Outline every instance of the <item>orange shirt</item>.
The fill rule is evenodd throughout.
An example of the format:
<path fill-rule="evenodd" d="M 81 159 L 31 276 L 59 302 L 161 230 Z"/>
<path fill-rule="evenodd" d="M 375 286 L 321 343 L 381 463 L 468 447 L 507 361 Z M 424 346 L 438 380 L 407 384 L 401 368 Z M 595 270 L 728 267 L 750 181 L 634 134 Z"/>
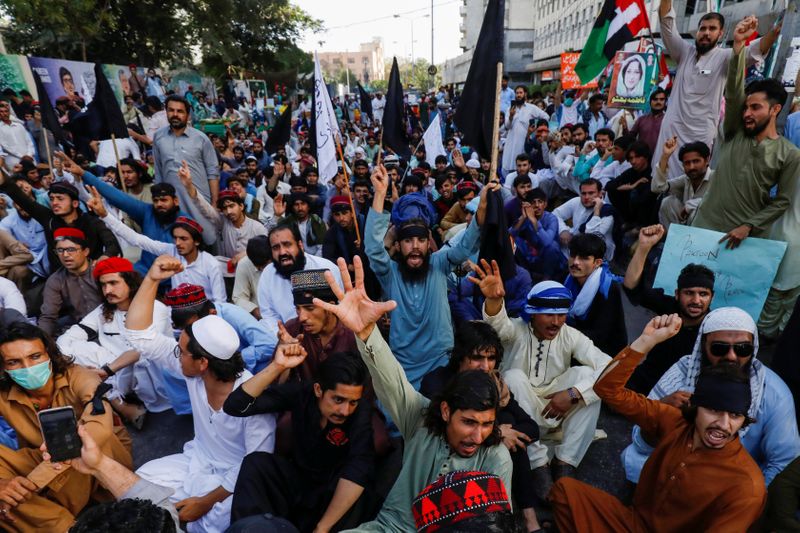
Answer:
<path fill-rule="evenodd" d="M 639 426 L 657 446 L 643 468 L 634 496 L 633 509 L 643 529 L 656 532 L 685 531 L 744 532 L 762 513 L 766 500 L 766 487 L 762 472 L 740 442 L 738 436 L 722 449 L 694 448 L 693 441 L 694 426 L 686 421 L 678 409 L 624 388 L 628 379 L 644 356 L 628 347 L 622 350 L 609 365 L 594 386 L 595 393 L 611 407 Z"/>

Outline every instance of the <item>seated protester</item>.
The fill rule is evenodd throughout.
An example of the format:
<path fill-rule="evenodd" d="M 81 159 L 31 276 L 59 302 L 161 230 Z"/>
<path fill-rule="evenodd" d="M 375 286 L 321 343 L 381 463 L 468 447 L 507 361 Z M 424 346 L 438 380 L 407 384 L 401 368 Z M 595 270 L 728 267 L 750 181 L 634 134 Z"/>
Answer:
<path fill-rule="evenodd" d="M 613 258 L 616 247 L 613 238 L 613 230 L 615 222 L 615 211 L 609 204 L 605 203 L 601 183 L 597 180 L 590 178 L 580 184 L 580 195 L 569 200 L 553 210 L 553 214 L 559 219 L 559 238 L 563 255 L 569 258 L 569 243 L 576 236 L 582 234 L 596 234 L 604 239 L 606 246 L 606 253 L 604 259 L 609 263 Z M 571 220 L 571 226 L 567 225 L 567 220 Z"/>
<path fill-rule="evenodd" d="M 327 227 L 324 221 L 318 216 L 310 212 L 311 201 L 306 193 L 293 193 L 285 199 L 276 198 L 274 208 L 275 215 L 266 226 L 270 230 L 276 226 L 285 224 L 297 226 L 299 230 L 305 250 L 312 255 L 321 255 L 322 247 L 327 231 Z"/>
<path fill-rule="evenodd" d="M 587 107 L 583 112 L 581 116 L 581 121 L 587 128 L 587 133 L 590 137 L 595 136 L 598 131 L 608 126 L 609 121 L 603 109 L 606 98 L 602 93 L 596 93 L 589 98 Z"/>
<path fill-rule="evenodd" d="M 268 514 L 289 519 L 301 532 L 341 530 L 357 526 L 368 514 L 369 489 L 374 473 L 374 449 L 371 423 L 372 405 L 363 398 L 368 375 L 365 366 L 354 352 L 335 353 L 320 363 L 311 379 L 281 384 L 274 384 L 280 376 L 304 363 L 308 353 L 300 344 L 280 344 L 270 365 L 237 388 L 225 401 L 224 411 L 231 416 L 244 417 L 265 413 L 291 412 L 292 448 L 291 457 L 282 457 L 272 453 L 256 452 L 245 457 L 235 489 L 230 522 L 256 515 Z"/>
<path fill-rule="evenodd" d="M 156 241 L 137 233 L 106 211 L 102 201 L 95 189 L 90 200 L 87 204 L 103 221 L 111 231 L 125 241 L 155 255 L 161 254 L 171 255 L 180 259 L 185 268 L 171 279 L 173 288 L 184 283 L 201 285 L 214 301 L 224 302 L 228 299 L 218 260 L 207 252 L 201 249 L 203 245 L 203 227 L 191 218 L 181 216 L 176 219 L 172 226 L 173 244 Z"/>
<path fill-rule="evenodd" d="M 663 375 L 648 396 L 649 400 L 660 400 L 660 404 L 680 408 L 694 404 L 694 397 L 699 396 L 700 382 L 698 377 L 710 368 L 734 364 L 740 368 L 749 382 L 747 389 L 752 399 L 745 413 L 752 422 L 738 431 L 742 446 L 760 468 L 767 485 L 800 453 L 800 443 L 792 395 L 785 383 L 771 370 L 756 359 L 758 352 L 758 335 L 755 323 L 747 313 L 736 307 L 722 307 L 712 311 L 703 320 L 692 353 L 683 357 Z M 641 469 L 653 451 L 650 433 L 644 432 L 638 426 L 633 429 L 633 442 L 623 452 L 622 457 L 627 479 L 637 483 L 645 472 Z M 752 476 L 763 487 L 762 476 Z"/>
<path fill-rule="evenodd" d="M 39 222 L 35 220 L 17 204 L 13 203 L 14 209 L 9 211 L 6 217 L 0 219 L 0 230 L 8 232 L 18 241 L 28 248 L 34 259 L 27 265 L 31 273 L 29 276 L 32 280 L 36 278 L 45 278 L 50 274 L 49 252 L 43 228 Z M 30 190 L 30 185 L 22 178 L 14 181 L 19 185 L 23 181 Z"/>
<path fill-rule="evenodd" d="M 50 335 L 55 335 L 62 328 L 78 323 L 93 310 L 102 303 L 103 299 L 99 288 L 92 274 L 95 262 L 90 259 L 90 250 L 84 233 L 80 229 L 69 227 L 62 227 L 55 230 L 53 236 L 55 242 L 53 250 L 59 260 L 60 268 L 47 278 L 43 291 L 43 301 L 38 323 L 40 328 Z"/>
<path fill-rule="evenodd" d="M 108 204 L 124 212 L 131 221 L 138 225 L 142 234 L 154 240 L 168 243 L 172 242 L 171 228 L 178 216 L 189 216 L 180 209 L 178 197 L 174 186 L 168 183 L 153 184 L 149 189 L 150 201 L 145 198 L 138 198 L 129 191 L 127 194 L 112 186 L 85 170 L 79 165 L 59 151 L 56 157 L 61 160 L 66 170 L 89 186 L 95 187 Z M 152 263 L 155 255 L 143 249 L 140 259 L 134 264 L 137 272 L 144 274 Z"/>
<path fill-rule="evenodd" d="M 260 187 L 264 180 L 264 176 L 263 172 L 271 163 L 271 158 L 263 150 L 263 144 L 259 138 L 252 145 L 253 150 L 260 149 L 260 158 L 253 154 L 245 156 L 245 165 L 244 170 L 248 184 L 255 188 Z M 242 175 L 237 172 L 236 176 Z M 228 186 L 230 189 L 230 182 Z"/>
<path fill-rule="evenodd" d="M 592 172 L 591 177 L 597 179 L 604 188 L 610 180 L 614 179 L 627 170 L 631 168 L 631 164 L 627 157 L 628 151 L 633 142 L 632 138 L 628 136 L 623 136 L 615 138 L 611 150 L 610 161 L 606 160 L 607 163 L 601 168 L 595 167 L 596 172 Z"/>
<path fill-rule="evenodd" d="M 240 170 L 234 175 L 227 179 L 227 189 L 234 192 L 237 196 L 243 200 L 245 216 L 257 222 L 260 209 L 260 205 L 253 194 L 247 191 L 252 187 L 246 174 Z"/>
<path fill-rule="evenodd" d="M 496 475 L 485 472 L 455 471 L 440 477 L 420 492 L 413 500 L 412 509 L 418 532 L 427 531 L 437 531 L 443 533 L 514 533 L 519 531 L 503 481 Z M 534 531 L 543 531 L 538 528 Z"/>
<path fill-rule="evenodd" d="M 533 182 L 528 174 L 517 176 L 513 181 L 513 185 L 514 197 L 505 202 L 505 212 L 507 222 L 515 221 L 519 219 L 522 214 L 522 205 L 523 199 L 527 193 L 533 189 Z"/>
<path fill-rule="evenodd" d="M 370 265 L 387 297 L 398 302 L 397 310 L 392 311 L 389 341 L 394 353 L 413 385 L 417 388 L 422 377 L 434 368 L 445 364 L 453 344 L 452 318 L 446 298 L 448 276 L 456 265 L 460 265 L 478 249 L 480 226 L 485 216 L 485 200 L 481 201 L 475 218 L 462 233 L 456 245 L 443 247 L 434 253 L 431 248 L 430 230 L 436 215 L 427 198 L 420 194 L 405 195 L 393 206 L 391 214 L 384 212 L 384 201 L 389 185 L 389 177 L 382 167 L 377 167 L 372 176 L 375 194 L 364 234 L 365 249 L 370 261 Z M 383 243 L 391 221 L 395 229 L 391 239 L 398 241 L 398 252 L 393 260 Z M 481 199 L 488 193 L 489 187 L 485 187 Z"/>
<path fill-rule="evenodd" d="M 255 236 L 248 241 L 246 249 L 246 256 L 239 261 L 236 272 L 232 296 L 232 300 L 234 304 L 251 313 L 258 320 L 262 319 L 258 305 L 257 289 L 261 274 L 271 259 L 269 248 L 269 239 L 265 236 Z"/>
<path fill-rule="evenodd" d="M 92 369 L 112 387 L 107 396 L 116 410 L 136 427 L 141 430 L 146 412 L 161 412 L 171 408 L 164 386 L 161 371 L 135 351 L 124 333 L 127 310 L 141 282 L 141 275 L 134 271 L 132 263 L 126 259 L 113 257 L 98 262 L 91 273 L 99 285 L 103 295 L 103 303 L 57 338 L 57 344 L 62 353 L 73 358 L 75 362 Z M 166 335 L 172 334 L 169 309 L 160 302 L 156 302 L 155 311 L 159 332 Z M 143 403 L 144 407 L 124 401 L 125 395 L 134 392 Z"/>
<path fill-rule="evenodd" d="M 469 279 L 472 273 L 462 278 L 458 278 L 458 284 L 448 289 L 448 299 L 455 324 L 460 324 L 467 321 L 480 320 L 482 316 L 482 310 L 484 299 L 480 291 Z M 505 305 L 510 317 L 516 317 L 521 315 L 527 302 L 526 296 L 533 284 L 530 273 L 518 264 L 515 264 L 515 276 L 506 282 L 508 289 L 505 299 Z"/>
<path fill-rule="evenodd" d="M 61 228 L 74 228 L 83 233 L 90 259 L 97 259 L 103 256 L 118 256 L 123 253 L 113 233 L 94 215 L 82 212 L 79 207 L 79 197 L 77 188 L 66 182 L 56 182 L 51 185 L 48 194 L 51 207 L 48 208 L 38 203 L 25 193 L 13 182 L 0 174 L 0 191 L 6 193 L 20 207 L 43 227 L 49 253 L 48 261 L 52 268 L 59 264 L 55 249 L 54 231 Z"/>
<path fill-rule="evenodd" d="M 32 277 L 32 272 L 29 267 L 34 258 L 34 256 L 25 244 L 17 240 L 10 232 L 0 229 L 0 276 L 11 283 L 18 294 L 20 290 L 26 290 L 30 285 Z M 17 304 L 23 305 L 19 310 L 24 314 L 28 314 L 24 308 L 24 300 L 16 300 Z M 0 308 L 9 307 L 13 307 L 14 305 L 9 306 L 0 304 Z M 0 300 L 5 300 L 5 298 L 0 297 Z"/>
<path fill-rule="evenodd" d="M 333 196 L 330 201 L 331 216 L 322 249 L 322 256 L 332 262 L 336 261 L 340 257 L 344 258 L 352 275 L 353 258 L 357 255 L 361 257 L 362 261 L 365 265 L 365 283 L 369 295 L 376 298 L 380 298 L 380 287 L 376 277 L 369 268 L 368 259 L 364 251 L 363 240 L 364 224 L 359 221 L 357 234 L 356 225 L 351 204 L 351 199 L 347 196 Z"/>
<path fill-rule="evenodd" d="M 534 508 L 535 499 L 530 465 L 526 448 L 528 443 L 538 440 L 539 434 L 538 426 L 519 405 L 503 380 L 499 371 L 503 356 L 503 347 L 499 337 L 492 327 L 481 321 L 470 321 L 461 325 L 456 332 L 454 347 L 447 366 L 436 368 L 423 378 L 420 393 L 428 398 L 432 398 L 445 389 L 450 381 L 459 373 L 474 370 L 480 370 L 491 375 L 496 381 L 500 398 L 497 414 L 497 423 L 500 427 L 503 443 L 509 451 L 513 462 L 512 485 L 514 491 L 512 495 L 522 510 L 528 532 L 540 529 Z"/>
<path fill-rule="evenodd" d="M 238 350 L 239 342 L 234 328 L 219 316 L 206 316 L 187 326 L 177 342 L 173 336 L 160 334 L 153 322 L 153 310 L 159 283 L 183 269 L 183 264 L 175 257 L 159 256 L 154 262 L 128 309 L 125 333 L 138 352 L 176 377 L 182 376 L 188 388 L 193 416 L 195 438 L 185 446 L 183 453 L 152 460 L 138 469 L 136 474 L 149 481 L 176 490 L 170 498 L 178 511 L 180 520 L 187 523 L 187 531 L 222 532 L 229 526 L 232 495 L 242 460 L 247 454 L 257 451 L 272 451 L 274 446 L 275 418 L 270 415 L 260 415 L 239 420 L 220 411 L 230 392 L 253 376 L 244 367 L 244 362 Z"/>
<path fill-rule="evenodd" d="M 542 189 L 537 188 L 528 192 L 522 199 L 520 216 L 516 219 L 508 219 L 508 222 L 513 224 L 509 230 L 516 246 L 515 257 L 518 263 L 528 270 L 531 276 L 539 281 L 550 279 L 563 279 L 566 268 L 566 259 L 561 250 L 559 238 L 559 219 L 552 213 L 546 210 L 548 198 Z M 524 291 L 526 295 L 529 288 Z"/>
<path fill-rule="evenodd" d="M 213 224 L 218 234 L 219 251 L 222 256 L 229 258 L 228 272 L 233 272 L 239 260 L 246 255 L 246 245 L 250 238 L 267 233 L 265 227 L 257 221 L 247 217 L 245 210 L 244 201 L 238 193 L 229 189 L 219 191 L 216 208 L 212 207 L 198 191 L 192 180 L 188 164 L 183 164 L 182 168 L 178 170 L 179 177 L 189 196 L 202 216 Z"/>
<path fill-rule="evenodd" d="M 569 274 L 564 283 L 573 298 L 567 319 L 567 323 L 588 337 L 596 347 L 605 353 L 616 353 L 627 345 L 627 337 L 621 295 L 620 278 L 611 273 L 607 264 L 603 258 L 605 254 L 605 243 L 599 235 L 583 234 L 572 239 L 569 244 Z"/>
<path fill-rule="evenodd" d="M 445 155 L 437 155 L 434 160 L 434 175 L 441 176 L 445 174 L 445 171 L 449 164 L 448 157 Z"/>
<path fill-rule="evenodd" d="M 667 180 L 668 164 L 669 159 L 677 148 L 677 137 L 666 140 L 660 161 L 654 170 L 651 186 L 652 193 L 664 194 L 659 210 L 659 221 L 667 230 L 671 223 L 690 225 L 695 213 L 709 187 L 715 171 L 709 167 L 711 156 L 710 148 L 704 142 L 695 142 L 686 144 L 680 147 L 679 157 L 683 165 L 684 173 L 676 178 Z"/>
<path fill-rule="evenodd" d="M 573 173 L 580 183 L 590 177 L 595 177 L 600 174 L 600 170 L 612 161 L 612 150 L 614 138 L 614 132 L 606 128 L 602 128 L 597 130 L 594 136 L 594 142 L 591 150 L 584 150 L 576 163 Z"/>
<path fill-rule="evenodd" d="M 371 203 L 372 197 L 370 182 L 367 180 L 356 180 L 353 185 L 353 199 L 356 210 L 360 219 L 362 216 L 365 220 Z"/>
<path fill-rule="evenodd" d="M 494 261 L 491 266 L 482 260 L 482 268 L 475 266 L 479 286 L 486 299 L 482 318 L 498 332 L 507 356 L 501 368 L 503 377 L 520 405 L 540 427 L 553 431 L 560 427 L 564 434 L 560 443 L 539 441 L 528 445 L 528 454 L 533 471 L 534 489 L 541 500 L 545 500 L 555 478 L 574 477 L 577 468 L 593 440 L 600 410 L 600 401 L 592 390 L 592 385 L 610 358 L 593 345 L 590 339 L 565 323 L 571 300 L 570 292 L 563 286 L 553 281 L 545 281 L 534 286 L 528 294 L 528 302 L 523 317 L 514 319 L 508 318 L 503 303 L 504 289 L 498 266 Z M 549 460 L 549 447 L 553 447 L 553 461 Z"/>
<path fill-rule="evenodd" d="M 445 232 L 453 227 L 466 221 L 467 213 L 466 206 L 471 200 L 477 196 L 479 191 L 477 186 L 474 182 L 468 181 L 462 181 L 456 187 L 455 197 L 456 201 L 446 215 L 442 219 L 439 225 L 441 229 Z"/>
<path fill-rule="evenodd" d="M 369 165 L 367 161 L 363 159 L 356 159 L 353 164 L 353 177 L 355 181 L 362 180 L 367 180 L 369 177 Z"/>
<path fill-rule="evenodd" d="M 517 196 L 519 195 L 514 184 L 517 178 L 523 178 L 526 176 L 530 178 L 532 184 L 531 188 L 534 188 L 538 186 L 538 179 L 535 173 L 531 172 L 532 167 L 530 156 L 526 153 L 522 153 L 517 155 L 515 159 L 516 171 L 508 173 L 503 182 L 504 187 L 512 192 Z"/>
<path fill-rule="evenodd" d="M 652 172 L 650 164 L 651 154 L 647 145 L 639 141 L 632 143 L 626 156 L 632 167 L 606 184 L 605 188 L 610 201 L 618 215 L 627 227 L 638 228 L 653 224 L 657 218 L 657 196 L 652 192 L 650 184 Z"/>
<path fill-rule="evenodd" d="M 82 442 L 81 457 L 68 461 L 69 466 L 80 473 L 92 476 L 114 497 L 115 501 L 100 503 L 90 507 L 80 514 L 69 529 L 69 533 L 115 533 L 121 531 L 147 531 L 153 533 L 175 533 L 180 530 L 177 509 L 168 501 L 172 490 L 146 481 L 117 461 L 102 452 L 84 425 L 78 425 L 77 432 Z"/>
<path fill-rule="evenodd" d="M 438 197 L 433 203 L 438 215 L 438 220 L 441 220 L 449 211 L 456 201 L 456 197 L 454 193 L 454 184 L 452 180 L 445 175 L 438 175 L 435 180 L 435 187 Z"/>
<path fill-rule="evenodd" d="M 313 304 L 313 298 L 331 302 L 337 300 L 324 277 L 325 270 L 304 270 L 291 274 L 292 295 L 298 317 L 289 320 L 286 324 L 278 322 L 279 344 L 300 344 L 307 355 L 301 364 L 295 367 L 287 374 L 282 376 L 281 383 L 287 380 L 300 381 L 311 381 L 317 374 L 319 365 L 332 354 L 340 352 L 352 352 L 356 350 L 355 338 L 352 332 L 341 324 L 336 315 Z"/>
<path fill-rule="evenodd" d="M 635 370 L 625 387 L 641 394 L 648 394 L 665 372 L 682 357 L 692 351 L 701 323 L 709 311 L 714 292 L 715 273 L 701 264 L 689 264 L 682 269 L 677 279 L 677 287 L 674 295 L 666 295 L 663 289 L 648 287 L 642 277 L 646 259 L 650 251 L 661 239 L 666 232 L 661 225 L 644 227 L 640 232 L 637 247 L 625 273 L 623 287 L 633 305 L 640 305 L 659 315 L 677 313 L 682 323 L 679 332 L 668 340 L 658 344 Z"/>
<path fill-rule="evenodd" d="M 257 294 L 262 323 L 271 333 L 278 334 L 278 321 L 287 322 L 298 315 L 293 302 L 290 278 L 293 273 L 303 270 L 326 269 L 332 271 L 341 284 L 335 264 L 324 258 L 305 253 L 305 249 L 297 226 L 293 224 L 278 224 L 270 230 L 268 238 L 272 261 L 264 270 L 259 280 Z"/>
<path fill-rule="evenodd" d="M 641 336 L 615 358 L 594 386 L 595 393 L 611 407 L 633 422 L 641 425 L 658 446 L 644 467 L 640 481 L 634 492 L 632 506 L 626 506 L 605 492 L 573 479 L 562 479 L 555 484 L 550 496 L 558 531 L 632 531 L 747 531 L 763 510 L 766 498 L 764 477 L 739 440 L 739 429 L 746 429 L 751 422 L 751 389 L 740 368 L 734 364 L 723 364 L 703 369 L 694 375 L 697 385 L 690 402 L 681 409 L 645 397 L 624 388 L 634 369 L 651 348 L 675 334 L 680 329 L 680 320 L 676 315 L 656 317 L 647 324 Z"/>
<path fill-rule="evenodd" d="M 407 194 L 418 192 L 422 192 L 427 194 L 424 188 L 422 177 L 413 173 L 406 176 L 402 181 L 400 189 L 400 196 Z"/>
<path fill-rule="evenodd" d="M 309 197 L 311 210 L 312 214 L 322 217 L 324 208 L 327 200 L 327 189 L 319 183 L 319 173 L 317 167 L 311 166 L 304 169 L 303 174 L 307 184 L 307 188 L 306 193 Z"/>
<path fill-rule="evenodd" d="M 284 177 L 288 160 L 285 155 L 278 155 L 274 157 L 271 165 L 265 172 L 267 179 L 257 188 L 256 199 L 260 205 L 260 209 L 258 220 L 265 225 L 274 217 L 274 199 L 279 195 L 285 196 L 291 193 L 291 187 L 282 178 Z"/>
<path fill-rule="evenodd" d="M 397 305 L 393 301 L 382 303 L 370 301 L 363 287 L 363 268 L 359 259 L 355 259 L 356 285 L 351 284 L 344 261 L 340 260 L 338 265 L 345 282 L 345 293 L 328 277 L 332 289 L 339 298 L 338 306 L 315 299 L 314 304 L 334 313 L 344 325 L 356 334 L 359 351 L 369 371 L 377 398 L 397 426 L 404 441 L 402 468 L 376 519 L 350 531 L 357 532 L 384 532 L 403 533 L 414 528 L 415 520 L 409 504 L 423 488 L 441 476 L 457 470 L 473 470 L 491 472 L 500 477 L 506 487 L 511 490 L 512 463 L 508 450 L 501 443 L 497 415 L 500 401 L 496 381 L 483 371 L 460 372 L 434 399 L 429 400 L 414 390 L 397 358 L 384 340 L 376 325 L 377 321 Z"/>
<path fill-rule="evenodd" d="M 549 134 L 549 125 L 548 120 L 542 119 L 537 119 L 532 125 L 535 127 L 534 134 L 528 136 L 525 142 L 525 153 L 529 155 L 531 167 L 531 173 L 536 175 L 540 171 L 548 168 L 548 153 L 547 138 Z"/>
<path fill-rule="evenodd" d="M 0 513 L 8 528 L 18 531 L 67 531 L 76 517 L 92 499 L 102 499 L 107 492 L 93 477 L 75 469 L 57 470 L 43 460 L 42 435 L 37 413 L 40 409 L 66 407 L 72 408 L 85 429 L 92 437 L 102 452 L 128 468 L 132 467 L 131 440 L 123 425 L 115 425 L 115 417 L 110 404 L 95 396 L 101 381 L 97 373 L 75 364 L 60 352 L 52 338 L 40 329 L 20 321 L 0 331 L 0 356 L 2 360 L 2 378 L 0 382 L 0 415 L 16 432 L 20 449 L 16 451 L 0 445 Z"/>
<path fill-rule="evenodd" d="M 480 202 L 480 197 L 475 197 L 466 204 L 465 209 L 467 214 L 464 222 L 453 226 L 442 235 L 441 236 L 443 242 L 455 247 L 462 237 L 460 237 L 471 222 L 477 212 Z M 475 259 L 477 260 L 477 254 L 473 254 Z"/>

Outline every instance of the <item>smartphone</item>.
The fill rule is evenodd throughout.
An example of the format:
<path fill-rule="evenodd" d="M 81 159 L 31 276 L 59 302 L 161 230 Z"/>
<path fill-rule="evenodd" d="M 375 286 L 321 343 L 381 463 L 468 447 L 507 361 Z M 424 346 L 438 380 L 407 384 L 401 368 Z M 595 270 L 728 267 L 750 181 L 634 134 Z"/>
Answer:
<path fill-rule="evenodd" d="M 52 462 L 60 462 L 80 456 L 82 442 L 77 432 L 77 421 L 72 406 L 41 410 L 38 414 L 42 435 Z"/>

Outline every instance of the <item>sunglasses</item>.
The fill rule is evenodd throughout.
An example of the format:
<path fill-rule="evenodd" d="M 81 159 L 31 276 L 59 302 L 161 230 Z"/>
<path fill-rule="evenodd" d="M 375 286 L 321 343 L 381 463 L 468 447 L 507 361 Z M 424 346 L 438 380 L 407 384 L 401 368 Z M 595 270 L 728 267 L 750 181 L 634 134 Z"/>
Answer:
<path fill-rule="evenodd" d="M 711 342 L 709 350 L 711 355 L 718 357 L 723 357 L 727 355 L 732 347 L 736 357 L 740 358 L 751 357 L 754 353 L 754 344 L 747 342 L 736 343 L 732 344 L 723 342 Z"/>

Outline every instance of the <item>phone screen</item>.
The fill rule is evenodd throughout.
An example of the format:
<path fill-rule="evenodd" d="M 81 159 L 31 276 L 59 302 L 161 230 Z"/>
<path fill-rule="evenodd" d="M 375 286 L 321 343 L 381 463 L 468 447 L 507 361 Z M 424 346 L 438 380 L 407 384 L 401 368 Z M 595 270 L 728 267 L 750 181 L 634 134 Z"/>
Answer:
<path fill-rule="evenodd" d="M 82 443 L 77 431 L 77 423 L 72 407 L 65 407 L 45 410 L 38 414 L 43 437 L 52 462 L 58 462 L 79 457 Z"/>

